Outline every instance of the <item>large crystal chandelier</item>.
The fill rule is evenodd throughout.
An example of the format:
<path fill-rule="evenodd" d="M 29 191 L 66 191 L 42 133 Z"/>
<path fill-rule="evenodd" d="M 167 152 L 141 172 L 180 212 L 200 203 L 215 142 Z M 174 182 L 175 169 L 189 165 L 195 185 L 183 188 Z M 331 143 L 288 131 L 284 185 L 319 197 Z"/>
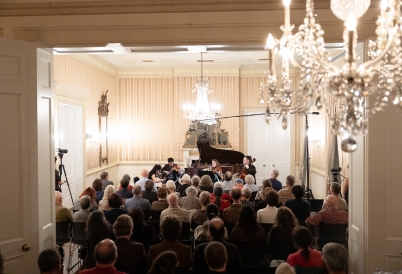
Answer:
<path fill-rule="evenodd" d="M 290 112 L 297 113 L 304 113 L 314 104 L 319 110 L 323 104 L 327 104 L 327 110 L 331 109 L 329 103 L 336 100 L 339 106 L 337 110 L 331 114 L 330 119 L 333 133 L 346 136 L 342 143 L 342 149 L 347 152 L 354 152 L 357 148 L 357 144 L 352 135 L 363 134 L 367 132 L 368 115 L 384 110 L 390 100 L 402 110 L 402 74 L 400 65 L 402 61 L 400 17 L 401 13 L 401 2 L 397 0 L 381 0 L 381 12 L 377 21 L 376 40 L 369 43 L 368 52 L 369 60 L 359 65 L 356 62 L 357 31 L 356 30 L 357 18 L 363 15 L 370 5 L 370 0 L 331 0 L 331 8 L 335 15 L 345 21 L 345 29 L 343 34 L 345 55 L 345 63 L 340 69 L 328 61 L 327 53 L 324 47 L 323 31 L 314 16 L 312 0 L 307 0 L 306 8 L 307 12 L 306 18 L 296 34 L 291 33 L 293 27 L 289 23 L 289 8 L 290 0 L 284 0 L 285 12 L 285 25 L 281 28 L 284 33 L 278 43 L 271 38 L 266 47 L 272 56 L 270 70 L 267 74 L 267 82 L 260 89 L 260 102 L 264 103 L 264 90 L 268 88 L 267 109 L 268 118 L 271 108 L 285 115 Z M 272 64 L 274 51 L 277 44 L 280 48 L 279 52 L 284 60 L 290 60 L 294 66 L 300 69 L 300 86 L 292 91 L 283 87 L 289 77 L 288 70 L 282 68 L 282 84 L 277 88 L 275 72 Z M 377 99 L 368 107 L 368 98 L 372 94 Z M 294 55 L 302 56 L 302 61 L 294 62 Z"/>
<path fill-rule="evenodd" d="M 211 125 L 216 123 L 216 119 L 219 119 L 220 115 L 220 104 L 214 105 L 209 105 L 208 98 L 208 94 L 212 92 L 212 87 L 210 90 L 209 85 L 208 78 L 203 76 L 203 54 L 201 51 L 201 75 L 196 81 L 196 85 L 191 92 L 197 92 L 197 96 L 195 108 L 192 104 L 183 104 L 184 114 L 184 118 L 190 119 L 194 121 L 201 121 L 206 124 Z"/>

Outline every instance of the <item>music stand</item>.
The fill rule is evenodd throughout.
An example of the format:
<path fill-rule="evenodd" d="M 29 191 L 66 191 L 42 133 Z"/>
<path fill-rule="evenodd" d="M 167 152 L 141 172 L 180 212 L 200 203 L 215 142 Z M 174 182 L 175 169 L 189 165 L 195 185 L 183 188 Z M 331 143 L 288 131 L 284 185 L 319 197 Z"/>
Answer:
<path fill-rule="evenodd" d="M 214 173 L 211 171 L 205 171 L 199 170 L 198 173 L 198 175 L 200 178 L 205 175 L 208 175 L 211 179 L 213 181 L 215 177 Z"/>

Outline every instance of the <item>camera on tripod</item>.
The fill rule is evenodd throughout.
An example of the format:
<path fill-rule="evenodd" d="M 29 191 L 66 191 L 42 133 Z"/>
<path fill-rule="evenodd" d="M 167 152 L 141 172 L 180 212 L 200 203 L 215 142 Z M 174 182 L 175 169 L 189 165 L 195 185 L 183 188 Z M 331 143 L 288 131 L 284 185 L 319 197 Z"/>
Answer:
<path fill-rule="evenodd" d="M 67 151 L 69 150 L 65 149 L 57 148 L 57 151 L 56 152 L 64 154 L 69 152 Z"/>
<path fill-rule="evenodd" d="M 332 180 L 333 182 L 342 183 L 340 182 L 339 182 L 338 177 L 342 175 L 339 173 L 343 170 L 342 169 L 340 166 L 338 169 L 331 169 L 332 177 L 333 177 Z"/>

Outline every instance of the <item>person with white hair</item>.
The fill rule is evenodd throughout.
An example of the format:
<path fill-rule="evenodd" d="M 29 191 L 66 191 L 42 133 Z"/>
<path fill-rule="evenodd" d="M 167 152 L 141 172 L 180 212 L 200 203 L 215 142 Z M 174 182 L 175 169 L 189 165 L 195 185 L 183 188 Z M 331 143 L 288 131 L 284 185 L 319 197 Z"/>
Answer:
<path fill-rule="evenodd" d="M 329 273 L 330 274 L 346 274 L 348 269 L 348 254 L 346 248 L 339 244 L 335 243 L 328 243 L 323 247 L 322 252 L 322 259 L 323 259 Z"/>
<path fill-rule="evenodd" d="M 182 223 L 189 223 L 190 221 L 190 212 L 178 206 L 178 197 L 175 193 L 171 193 L 168 197 L 167 199 L 169 206 L 169 207 L 161 212 L 160 219 L 160 223 L 162 223 L 165 218 L 170 215 L 175 215 L 180 219 Z"/>
<path fill-rule="evenodd" d="M 275 274 L 295 274 L 295 271 L 289 264 L 284 262 L 285 263 L 281 263 L 277 268 L 275 272 Z"/>
<path fill-rule="evenodd" d="M 248 174 L 250 175 L 245 176 L 245 183 L 244 188 L 248 188 L 252 191 L 250 192 L 257 192 L 259 191 L 259 187 L 255 184 L 255 179 L 252 175 Z"/>
<path fill-rule="evenodd" d="M 307 227 L 316 226 L 317 226 L 321 223 L 330 224 L 346 224 L 348 221 L 348 214 L 346 211 L 338 209 L 338 198 L 332 195 L 328 195 L 326 199 L 327 208 L 318 212 L 314 215 L 309 217 L 306 219 L 306 223 Z"/>
<path fill-rule="evenodd" d="M 172 180 L 168 180 L 166 183 L 166 188 L 168 192 L 168 194 L 175 193 L 180 199 L 180 193 L 178 192 L 176 192 L 176 186 L 174 181 Z"/>
<path fill-rule="evenodd" d="M 187 210 L 198 210 L 202 208 L 202 206 L 200 200 L 197 196 L 198 195 L 198 191 L 195 187 L 191 186 L 186 188 L 186 196 L 179 199 L 179 206 Z"/>
<path fill-rule="evenodd" d="M 73 221 L 76 222 L 84 222 L 86 223 L 88 219 L 90 213 L 89 208 L 91 204 L 91 200 L 89 196 L 87 195 L 85 195 L 80 198 L 79 203 L 81 208 L 82 209 L 74 213 L 73 217 Z"/>
<path fill-rule="evenodd" d="M 279 170 L 275 168 L 273 169 L 272 169 L 270 177 L 272 177 L 268 180 L 270 180 L 273 189 L 278 192 L 283 188 L 282 184 L 277 178 L 279 175 Z"/>
<path fill-rule="evenodd" d="M 180 185 L 178 187 L 178 192 L 180 193 L 180 197 L 182 197 L 186 196 L 186 190 L 190 185 L 191 178 L 190 177 L 188 174 L 184 174 L 180 180 L 179 179 Z"/>
<path fill-rule="evenodd" d="M 56 222 L 67 222 L 72 223 L 73 221 L 73 217 L 69 210 L 66 207 L 62 206 L 62 202 L 63 198 L 61 193 L 57 191 L 55 191 L 55 195 L 56 213 Z"/>
<path fill-rule="evenodd" d="M 250 200 L 252 193 L 250 189 L 251 188 L 243 188 L 241 192 L 242 197 L 241 198 L 241 203 L 243 206 L 248 205 L 254 208 L 255 205 L 254 202 L 250 201 Z"/>

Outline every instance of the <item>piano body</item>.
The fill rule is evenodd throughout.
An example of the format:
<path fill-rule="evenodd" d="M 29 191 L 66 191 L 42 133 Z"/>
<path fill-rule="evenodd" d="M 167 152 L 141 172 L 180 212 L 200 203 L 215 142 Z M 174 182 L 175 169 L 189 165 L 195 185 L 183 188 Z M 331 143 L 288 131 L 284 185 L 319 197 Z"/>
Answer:
<path fill-rule="evenodd" d="M 240 172 L 243 168 L 242 164 L 243 162 L 244 154 L 238 151 L 218 149 L 211 147 L 208 142 L 197 142 L 197 145 L 200 157 L 196 164 L 189 168 L 185 168 L 185 173 L 191 175 L 189 176 L 198 175 L 198 170 L 203 170 L 206 166 L 210 166 L 213 159 L 217 159 L 221 165 L 222 171 L 224 173 L 231 170 L 232 174 Z"/>

